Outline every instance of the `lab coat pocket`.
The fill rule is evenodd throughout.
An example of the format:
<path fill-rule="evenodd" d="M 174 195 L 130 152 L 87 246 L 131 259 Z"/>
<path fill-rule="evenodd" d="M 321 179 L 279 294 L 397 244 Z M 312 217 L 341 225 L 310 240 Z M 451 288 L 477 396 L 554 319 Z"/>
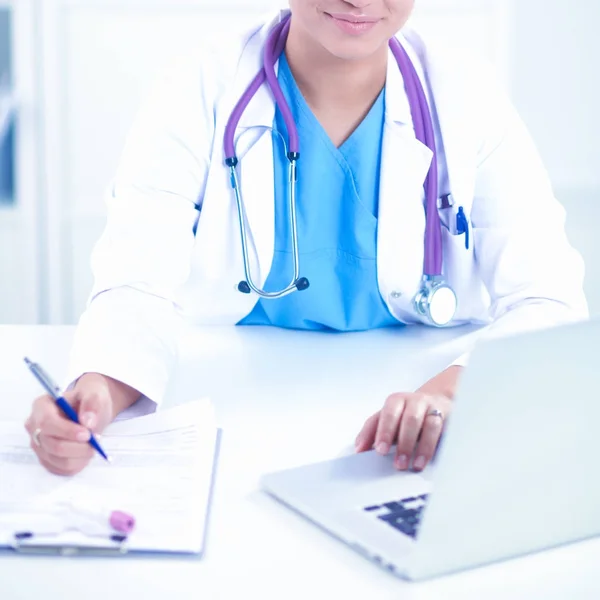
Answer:
<path fill-rule="evenodd" d="M 469 218 L 460 205 L 440 210 L 440 217 L 442 218 L 443 270 L 445 280 L 453 289 L 457 296 L 458 305 L 455 320 L 456 324 L 467 322 L 473 319 L 477 319 L 486 313 L 486 291 L 477 271 L 475 260 L 475 250 L 472 237 L 472 229 Z"/>
<path fill-rule="evenodd" d="M 451 236 L 455 236 L 462 239 L 466 251 L 470 250 L 471 244 L 471 231 L 470 220 L 463 207 L 463 206 L 455 204 L 449 204 L 442 202 L 441 206 L 438 208 L 438 212 L 442 228 L 446 230 Z"/>

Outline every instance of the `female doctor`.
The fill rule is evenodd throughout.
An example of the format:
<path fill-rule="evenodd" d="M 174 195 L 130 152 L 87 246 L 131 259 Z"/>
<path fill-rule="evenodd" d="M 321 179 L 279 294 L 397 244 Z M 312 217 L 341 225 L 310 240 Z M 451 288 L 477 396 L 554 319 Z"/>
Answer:
<path fill-rule="evenodd" d="M 486 322 L 494 336 L 586 318 L 582 262 L 565 237 L 563 209 L 553 196 L 549 181 L 528 132 L 488 70 L 448 48 L 440 48 L 404 27 L 413 9 L 414 0 L 290 0 L 290 8 L 259 28 L 231 37 L 170 69 L 141 112 L 133 128 L 108 201 L 108 222 L 92 258 L 95 282 L 89 305 L 78 326 L 68 379 L 77 383 L 66 395 L 79 412 L 81 426 L 64 419 L 48 396 L 36 399 L 26 425 L 39 460 L 50 472 L 76 474 L 90 461 L 89 430 L 101 431 L 118 413 L 136 402 L 161 401 L 173 362 L 177 332 L 186 323 L 266 325 L 298 329 L 353 331 L 418 323 L 439 326 Z M 373 448 L 385 455 L 395 445 L 397 468 L 422 470 L 432 456 L 452 406 L 453 393 L 465 359 L 461 358 L 414 393 L 394 393 L 366 423 L 355 440 L 358 452 Z"/>

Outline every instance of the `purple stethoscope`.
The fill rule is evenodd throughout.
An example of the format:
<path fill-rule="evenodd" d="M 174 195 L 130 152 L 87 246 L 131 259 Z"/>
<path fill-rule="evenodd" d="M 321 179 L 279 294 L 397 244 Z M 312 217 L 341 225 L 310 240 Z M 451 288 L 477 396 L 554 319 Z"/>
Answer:
<path fill-rule="evenodd" d="M 300 157 L 298 134 L 291 112 L 278 82 L 274 67 L 284 50 L 290 27 L 290 16 L 274 27 L 265 44 L 263 66 L 235 107 L 226 126 L 224 138 L 225 163 L 230 170 L 231 183 L 236 198 L 246 279 L 238 284 L 237 289 L 246 294 L 253 292 L 262 298 L 271 299 L 281 298 L 293 292 L 306 290 L 309 286 L 308 278 L 300 277 L 296 211 L 297 163 Z M 289 163 L 289 178 L 288 195 L 294 269 L 292 281 L 285 289 L 275 292 L 267 292 L 257 287 L 252 281 L 249 262 L 245 214 L 236 168 L 238 164 L 234 146 L 234 135 L 242 115 L 259 89 L 266 82 L 269 87 L 286 125 L 289 137 L 287 156 Z M 389 43 L 403 78 L 410 106 L 416 138 L 433 152 L 432 163 L 424 184 L 426 196 L 426 220 L 423 276 L 421 286 L 414 300 L 414 307 L 417 313 L 426 318 L 431 325 L 441 327 L 449 324 L 456 312 L 457 300 L 455 293 L 445 281 L 442 274 L 443 255 L 441 222 L 438 210 L 438 167 L 432 118 L 425 93 L 415 69 L 408 55 L 396 38 L 392 38 Z"/>

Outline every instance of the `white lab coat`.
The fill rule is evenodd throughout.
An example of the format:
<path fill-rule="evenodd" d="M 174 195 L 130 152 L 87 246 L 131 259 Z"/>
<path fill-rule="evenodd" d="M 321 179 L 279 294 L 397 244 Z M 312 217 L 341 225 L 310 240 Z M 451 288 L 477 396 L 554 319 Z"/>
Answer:
<path fill-rule="evenodd" d="M 161 401 L 176 354 L 178 330 L 187 324 L 234 324 L 251 312 L 258 298 L 238 292 L 235 285 L 245 278 L 236 209 L 223 152 L 223 133 L 230 112 L 261 65 L 263 46 L 271 27 L 282 17 L 280 13 L 270 22 L 236 36 L 228 34 L 226 43 L 206 47 L 169 69 L 143 108 L 130 135 L 115 182 L 108 199 L 108 222 L 92 258 L 95 281 L 89 304 L 78 326 L 69 372 L 70 382 L 85 372 L 100 372 L 128 383 L 152 400 Z M 583 290 L 584 263 L 565 238 L 564 211 L 553 195 L 549 179 L 527 131 L 488 67 L 446 48 L 439 48 L 412 31 L 405 31 L 399 37 L 417 67 L 432 104 L 440 157 L 439 194 L 450 192 L 469 218 L 471 243 L 467 251 L 464 238 L 443 227 L 444 274 L 458 296 L 458 310 L 453 325 L 469 322 L 490 323 L 490 331 L 499 335 L 587 318 L 587 308 Z M 390 53 L 386 95 L 386 109 L 378 221 L 378 279 L 381 296 L 399 322 L 419 323 L 412 304 L 422 277 L 425 222 L 423 184 L 433 153 L 415 138 L 408 102 L 397 65 Z M 269 131 L 276 109 L 264 85 L 244 114 L 236 135 L 242 190 L 250 233 L 250 258 L 255 280 L 262 286 L 269 273 L 274 249 L 274 203 L 272 139 Z M 444 224 L 451 223 L 453 214 L 443 214 Z"/>

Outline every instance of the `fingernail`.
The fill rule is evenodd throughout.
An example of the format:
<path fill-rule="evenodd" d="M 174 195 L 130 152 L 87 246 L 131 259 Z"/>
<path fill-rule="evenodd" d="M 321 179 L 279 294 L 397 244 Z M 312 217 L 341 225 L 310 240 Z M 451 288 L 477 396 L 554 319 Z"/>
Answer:
<path fill-rule="evenodd" d="M 399 455 L 396 461 L 396 465 L 399 470 L 406 470 L 408 467 L 408 457 L 405 455 Z"/>
<path fill-rule="evenodd" d="M 386 442 L 381 442 L 376 446 L 376 451 L 380 454 L 385 456 L 389 453 L 390 447 Z"/>
<path fill-rule="evenodd" d="M 77 433 L 76 437 L 77 441 L 82 442 L 86 442 L 90 440 L 90 433 L 87 431 L 81 431 Z"/>
<path fill-rule="evenodd" d="M 425 467 L 426 460 L 424 456 L 419 456 L 414 462 L 413 467 L 414 465 L 414 469 L 421 470 Z"/>
<path fill-rule="evenodd" d="M 90 412 L 89 412 L 82 414 L 81 420 L 81 424 L 89 429 L 91 429 L 96 425 L 97 419 L 95 414 Z"/>
<path fill-rule="evenodd" d="M 362 439 L 359 437 L 358 437 L 355 442 L 355 450 L 357 451 L 361 448 L 362 444 Z"/>

